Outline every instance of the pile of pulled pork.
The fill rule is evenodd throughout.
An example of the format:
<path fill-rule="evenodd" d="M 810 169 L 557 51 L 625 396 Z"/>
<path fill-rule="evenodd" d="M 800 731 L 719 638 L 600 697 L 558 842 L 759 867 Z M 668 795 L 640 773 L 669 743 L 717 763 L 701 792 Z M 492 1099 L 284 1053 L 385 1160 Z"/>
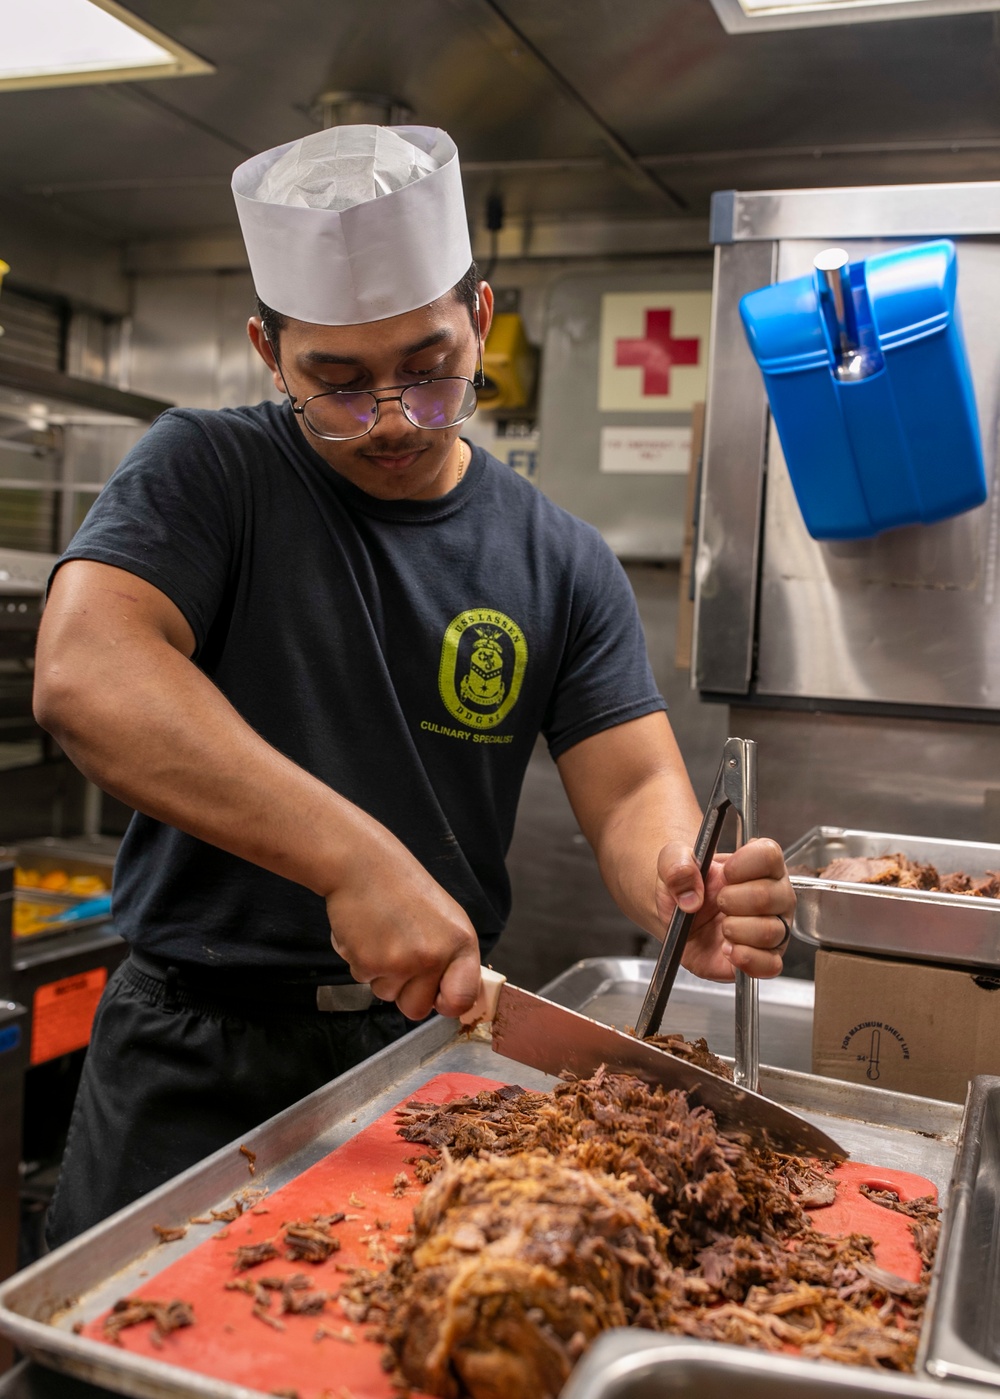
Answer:
<path fill-rule="evenodd" d="M 982 876 L 971 876 L 961 871 L 941 874 L 933 865 L 912 860 L 904 854 L 899 852 L 875 857 L 851 856 L 839 857 L 820 869 L 803 866 L 792 867 L 789 872 L 832 881 L 870 884 L 930 892 L 965 894 L 975 897 L 1000 898 L 1000 873 L 988 871 Z"/>
<path fill-rule="evenodd" d="M 925 1271 L 917 1284 L 880 1270 L 867 1236 L 830 1237 L 813 1230 L 808 1211 L 832 1202 L 837 1188 L 826 1167 L 751 1147 L 736 1134 L 719 1132 L 708 1109 L 690 1107 L 685 1095 L 602 1070 L 588 1080 L 563 1083 L 547 1094 L 506 1087 L 440 1106 L 411 1103 L 400 1113 L 403 1138 L 440 1151 L 417 1158 L 418 1172 L 429 1184 L 415 1211 L 413 1234 L 386 1273 L 357 1275 L 345 1290 L 345 1301 L 374 1322 L 401 1384 L 448 1399 L 557 1396 L 576 1360 L 603 1329 L 627 1325 L 894 1370 L 912 1369 L 936 1238 L 936 1212 L 930 1199 L 902 1206 L 893 1195 L 870 1194 L 879 1204 L 908 1213 Z"/>

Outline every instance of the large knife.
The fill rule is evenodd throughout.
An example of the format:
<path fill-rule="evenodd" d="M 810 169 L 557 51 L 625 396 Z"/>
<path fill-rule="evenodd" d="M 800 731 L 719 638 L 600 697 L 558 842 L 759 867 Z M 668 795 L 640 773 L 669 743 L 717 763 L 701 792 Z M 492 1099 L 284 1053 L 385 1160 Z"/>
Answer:
<path fill-rule="evenodd" d="M 711 1108 L 721 1129 L 744 1132 L 755 1144 L 790 1154 L 843 1160 L 847 1154 L 831 1137 L 795 1113 L 762 1096 L 639 1039 L 507 983 L 506 977 L 483 967 L 481 996 L 461 1020 L 468 1025 L 492 1021 L 492 1049 L 508 1058 L 554 1076 L 565 1073 L 587 1079 L 603 1065 L 611 1071 L 632 1074 L 646 1082 L 688 1092 L 690 1103 Z"/>

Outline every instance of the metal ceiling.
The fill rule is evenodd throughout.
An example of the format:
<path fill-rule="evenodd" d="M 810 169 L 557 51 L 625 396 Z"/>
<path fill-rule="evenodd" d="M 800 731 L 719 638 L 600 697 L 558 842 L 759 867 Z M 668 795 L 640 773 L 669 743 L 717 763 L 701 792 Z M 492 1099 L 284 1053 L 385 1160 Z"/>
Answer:
<path fill-rule="evenodd" d="M 445 126 L 460 144 L 473 226 L 482 226 L 487 195 L 501 194 L 508 216 L 522 220 L 591 217 L 630 219 L 704 216 L 712 190 L 997 178 L 1000 167 L 1000 30 L 994 13 L 751 35 L 726 35 L 708 0 L 211 0 L 128 0 L 133 11 L 216 65 L 217 74 L 172 80 L 0 93 L 0 196 L 9 207 L 118 244 L 236 230 L 228 182 L 232 167 L 250 153 L 314 131 L 313 100 L 327 88 L 385 92 L 409 104 L 419 122 Z"/>

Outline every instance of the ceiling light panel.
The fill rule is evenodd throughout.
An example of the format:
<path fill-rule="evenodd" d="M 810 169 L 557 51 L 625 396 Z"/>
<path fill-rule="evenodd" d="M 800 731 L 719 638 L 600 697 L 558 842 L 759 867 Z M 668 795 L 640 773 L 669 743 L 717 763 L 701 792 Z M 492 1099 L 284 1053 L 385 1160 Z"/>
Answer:
<path fill-rule="evenodd" d="M 823 26 L 953 15 L 1000 9 L 1000 0 L 710 0 L 725 30 L 731 33 L 749 33 L 772 30 Z"/>
<path fill-rule="evenodd" d="M 0 0 L 0 90 L 10 90 L 163 77 L 215 72 L 212 66 L 111 0 L 5 0 Z"/>

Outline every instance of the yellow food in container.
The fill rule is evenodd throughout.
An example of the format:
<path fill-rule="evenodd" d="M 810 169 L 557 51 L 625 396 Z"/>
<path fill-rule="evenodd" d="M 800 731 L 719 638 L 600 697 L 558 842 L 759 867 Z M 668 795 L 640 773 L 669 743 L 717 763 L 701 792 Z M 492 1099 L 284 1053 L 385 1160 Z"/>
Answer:
<path fill-rule="evenodd" d="M 19 866 L 14 871 L 15 891 L 22 890 L 27 894 L 49 893 L 63 895 L 63 902 L 55 903 L 35 897 L 18 898 L 16 892 L 13 911 L 13 936 L 25 937 L 45 931 L 54 931 L 55 916 L 68 913 L 78 901 L 94 898 L 110 892 L 110 882 L 93 873 L 70 874 L 65 870 L 57 868 L 45 871 Z"/>
<path fill-rule="evenodd" d="M 57 869 L 43 873 L 36 870 L 17 867 L 15 871 L 14 883 L 16 888 L 36 889 L 68 894 L 78 897 L 93 897 L 108 892 L 110 885 L 97 874 L 83 874 L 69 875 L 66 871 Z"/>
<path fill-rule="evenodd" d="M 51 924 L 46 920 L 67 911 L 66 905 L 32 901 L 28 902 L 19 900 L 15 897 L 13 911 L 13 933 L 15 937 L 25 937 L 51 928 Z"/>

